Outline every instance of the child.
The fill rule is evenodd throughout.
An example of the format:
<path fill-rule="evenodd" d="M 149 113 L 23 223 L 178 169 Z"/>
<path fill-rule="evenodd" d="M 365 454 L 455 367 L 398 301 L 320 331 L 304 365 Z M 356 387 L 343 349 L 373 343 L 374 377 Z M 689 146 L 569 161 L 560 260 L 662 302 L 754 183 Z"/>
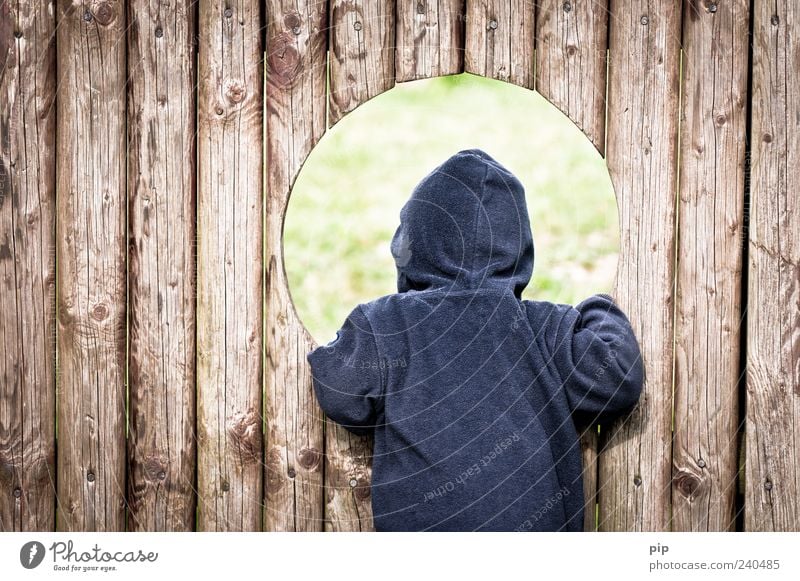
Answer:
<path fill-rule="evenodd" d="M 522 184 L 508 170 L 482 150 L 459 151 L 423 179 L 405 205 L 391 247 L 397 267 L 398 292 L 355 307 L 332 342 L 309 353 L 315 392 L 326 415 L 356 434 L 374 434 L 372 501 L 375 528 L 379 531 L 515 531 L 582 531 L 584 503 L 578 426 L 607 421 L 630 410 L 638 400 L 644 379 L 639 347 L 627 318 L 608 295 L 594 295 L 575 307 L 519 298 L 532 274 L 534 250 Z"/>

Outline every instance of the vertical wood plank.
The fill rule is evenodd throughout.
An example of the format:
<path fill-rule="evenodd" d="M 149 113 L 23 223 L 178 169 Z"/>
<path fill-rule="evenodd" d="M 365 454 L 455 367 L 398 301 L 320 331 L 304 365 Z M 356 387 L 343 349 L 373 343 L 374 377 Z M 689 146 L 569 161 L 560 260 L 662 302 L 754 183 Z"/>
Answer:
<path fill-rule="evenodd" d="M 747 0 L 734 0 L 713 3 L 685 0 L 683 18 L 683 80 L 678 259 L 675 334 L 676 361 L 673 457 L 672 512 L 673 531 L 734 531 L 737 464 L 738 397 L 742 258 L 742 237 L 748 55 L 749 6 Z"/>
<path fill-rule="evenodd" d="M 603 444 L 600 457 L 599 476 L 600 530 L 669 530 L 669 509 L 672 391 L 675 228 L 680 31 L 680 1 L 613 0 L 611 9 L 610 32 L 607 162 L 618 200 L 621 250 L 614 297 L 629 316 L 642 349 L 646 379 L 641 400 L 632 415 L 611 425 L 602 426 Z"/>
<path fill-rule="evenodd" d="M 320 0 L 268 0 L 267 5 L 266 91 L 267 177 L 266 237 L 266 389 L 265 418 L 267 426 L 265 466 L 265 529 L 272 531 L 310 531 L 323 529 L 323 419 L 313 391 L 306 355 L 314 346 L 313 340 L 300 321 L 290 297 L 283 261 L 282 228 L 291 188 L 303 163 L 326 129 L 326 65 L 328 17 L 327 2 Z"/>
<path fill-rule="evenodd" d="M 125 427 L 126 223 L 126 73 L 125 10 L 122 2 L 78 3 L 58 0 L 57 205 L 58 356 L 59 360 L 58 406 L 58 530 L 119 531 L 125 528 Z"/>
<path fill-rule="evenodd" d="M 333 125 L 347 113 L 371 98 L 378 95 L 394 86 L 395 56 L 395 0 L 386 0 L 382 2 L 374 2 L 367 0 L 330 0 L 330 92 L 329 127 Z"/>
<path fill-rule="evenodd" d="M 331 4 L 330 27 L 330 106 L 329 126 L 333 125 L 346 114 L 373 97 L 393 87 L 395 66 L 395 0 L 382 3 L 342 0 L 333 0 Z M 333 531 L 372 531 L 371 490 L 372 438 L 356 436 L 332 422 L 325 421 L 325 529 Z"/>
<path fill-rule="evenodd" d="M 607 66 L 608 0 L 540 0 L 536 26 L 536 90 L 563 112 L 584 132 L 602 155 L 605 151 L 605 127 Z"/>
<path fill-rule="evenodd" d="M 195 3 L 183 0 L 168 5 L 156 0 L 131 0 L 128 6 L 130 26 L 128 32 L 129 59 L 128 104 L 129 140 L 129 262 L 130 331 L 128 471 L 129 529 L 139 531 L 194 531 L 195 517 L 195 270 L 194 266 L 195 214 L 195 98 L 194 35 Z"/>
<path fill-rule="evenodd" d="M 463 71 L 464 59 L 465 0 L 397 0 L 396 33 L 396 81 L 400 82 L 459 73 Z"/>
<path fill-rule="evenodd" d="M 52 2 L 0 3 L 0 171 L 0 531 L 52 531 L 55 527 L 55 264 L 54 254 L 55 156 L 55 75 L 54 14 Z"/>
<path fill-rule="evenodd" d="M 464 65 L 465 71 L 532 89 L 534 85 L 534 60 L 535 4 L 533 0 L 467 0 L 466 9 L 466 31 Z"/>
<path fill-rule="evenodd" d="M 795 72 L 800 68 L 800 6 L 795 2 L 783 0 L 756 0 L 754 6 L 752 109 L 751 141 L 752 145 L 751 214 L 749 237 L 749 279 L 748 298 L 745 529 L 749 531 L 800 531 L 800 365 L 800 195 L 800 80 Z"/>
<path fill-rule="evenodd" d="M 203 530 L 257 530 L 261 529 L 262 470 L 261 361 L 262 351 L 262 178 L 263 162 L 262 131 L 263 91 L 260 2 L 245 0 L 234 4 L 207 2 L 199 5 L 198 112 L 197 284 L 198 482 L 198 529 Z"/>

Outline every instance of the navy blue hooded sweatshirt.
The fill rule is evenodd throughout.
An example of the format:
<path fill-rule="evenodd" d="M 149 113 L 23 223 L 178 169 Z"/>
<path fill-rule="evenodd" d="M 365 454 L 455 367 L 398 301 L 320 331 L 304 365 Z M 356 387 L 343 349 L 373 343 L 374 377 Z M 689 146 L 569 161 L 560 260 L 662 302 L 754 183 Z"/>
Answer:
<path fill-rule="evenodd" d="M 640 351 L 629 321 L 608 295 L 595 295 L 575 306 L 520 299 L 532 273 L 534 250 L 522 183 L 484 151 L 474 149 L 458 152 L 421 180 L 401 212 L 401 222 L 390 245 L 397 265 L 397 292 L 355 307 L 332 342 L 309 353 L 315 393 L 325 414 L 356 434 L 375 434 L 371 501 L 377 531 L 582 531 L 584 503 L 578 427 L 607 421 L 628 411 L 638 402 L 644 377 Z"/>

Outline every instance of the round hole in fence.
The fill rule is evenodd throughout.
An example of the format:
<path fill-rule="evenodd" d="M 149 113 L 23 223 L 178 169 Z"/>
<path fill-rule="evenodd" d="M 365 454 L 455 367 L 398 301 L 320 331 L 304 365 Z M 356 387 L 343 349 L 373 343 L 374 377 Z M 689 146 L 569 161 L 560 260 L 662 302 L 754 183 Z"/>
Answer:
<path fill-rule="evenodd" d="M 619 231 L 616 201 L 606 163 L 586 136 L 563 114 L 536 92 L 505 83 L 467 74 L 403 83 L 357 107 L 329 129 L 309 155 L 293 187 L 284 227 L 284 260 L 292 298 L 301 319 L 318 343 L 328 343 L 354 306 L 396 291 L 396 269 L 389 245 L 399 219 L 399 212 L 416 184 L 440 163 L 461 149 L 482 148 L 515 174 L 524 185 L 534 239 L 535 257 L 533 276 L 522 298 L 577 303 L 591 293 L 612 291 L 619 249 Z"/>

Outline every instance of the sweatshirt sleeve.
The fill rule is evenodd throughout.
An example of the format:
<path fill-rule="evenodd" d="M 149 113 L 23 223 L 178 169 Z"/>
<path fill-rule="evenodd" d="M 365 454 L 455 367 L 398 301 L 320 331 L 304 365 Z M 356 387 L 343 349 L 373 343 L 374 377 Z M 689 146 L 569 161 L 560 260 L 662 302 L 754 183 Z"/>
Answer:
<path fill-rule="evenodd" d="M 351 312 L 333 341 L 310 352 L 307 357 L 311 367 L 313 387 L 321 408 L 329 418 L 356 434 L 363 435 L 370 433 L 374 428 L 383 393 L 383 376 L 375 340 L 368 320 L 360 306 Z"/>
<path fill-rule="evenodd" d="M 574 308 L 567 305 L 557 305 L 560 311 L 554 341 L 553 359 L 563 383 L 575 422 L 586 424 L 610 420 L 631 410 L 639 400 L 644 379 L 644 370 L 640 349 L 629 320 L 609 295 L 599 294 L 586 299 Z"/>

